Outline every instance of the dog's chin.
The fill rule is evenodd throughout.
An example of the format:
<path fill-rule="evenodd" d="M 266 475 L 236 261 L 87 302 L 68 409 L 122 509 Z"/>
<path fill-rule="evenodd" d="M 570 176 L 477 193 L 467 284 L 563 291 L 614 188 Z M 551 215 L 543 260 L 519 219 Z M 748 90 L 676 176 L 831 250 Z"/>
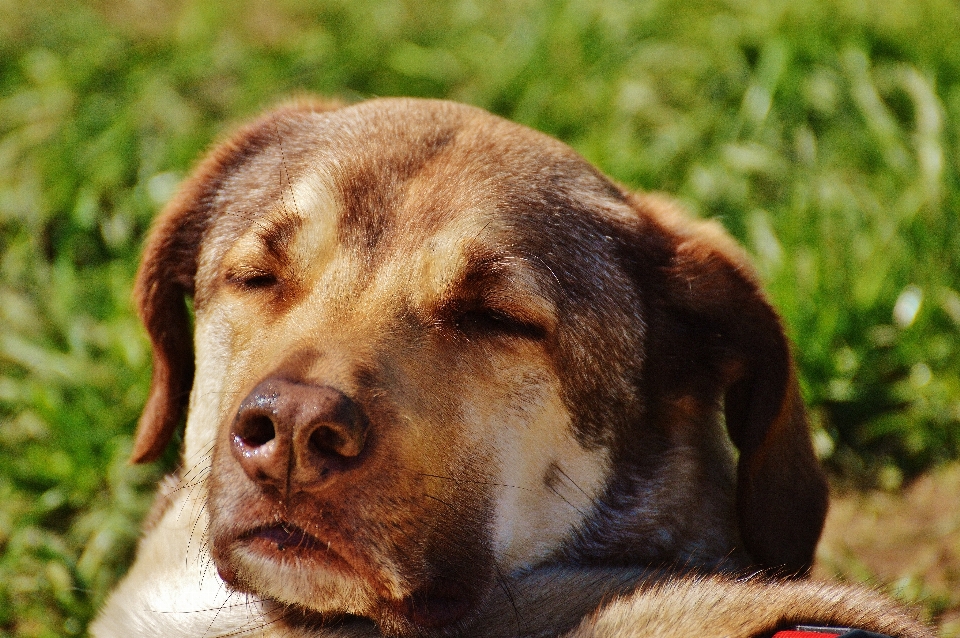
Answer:
<path fill-rule="evenodd" d="M 385 604 L 376 621 L 384 633 L 404 636 L 442 633 L 446 629 L 452 628 L 468 614 L 474 606 L 474 597 L 461 585 L 455 581 L 439 580 L 400 600 Z"/>
<path fill-rule="evenodd" d="M 446 634 L 474 608 L 478 596 L 459 583 L 449 579 L 437 579 L 405 596 L 392 598 L 375 579 L 338 552 L 327 543 L 291 526 L 268 526 L 244 533 L 229 543 L 214 543 L 214 560 L 221 578 L 234 590 L 254 594 L 298 611 L 288 618 L 303 617 L 310 625 L 321 619 L 324 624 L 338 624 L 350 619 L 369 619 L 375 623 L 383 634 L 402 637 Z"/>

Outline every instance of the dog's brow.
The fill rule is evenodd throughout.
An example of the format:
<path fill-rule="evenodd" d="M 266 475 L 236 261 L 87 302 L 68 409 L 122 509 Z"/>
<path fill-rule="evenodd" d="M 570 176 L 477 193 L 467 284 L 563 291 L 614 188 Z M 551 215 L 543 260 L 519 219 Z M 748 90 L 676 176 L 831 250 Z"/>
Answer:
<path fill-rule="evenodd" d="M 555 319 L 555 310 L 528 259 L 521 256 L 503 252 L 475 249 L 462 269 L 448 281 L 440 301 L 440 308 L 455 309 L 465 304 L 470 305 L 478 304 L 509 312 L 515 317 L 529 321 L 543 327 L 553 326 Z"/>
<path fill-rule="evenodd" d="M 287 258 L 287 247 L 295 235 L 303 227 L 303 217 L 285 210 L 278 214 L 267 218 L 257 224 L 256 237 L 268 253 L 277 260 L 283 260 Z"/>
<path fill-rule="evenodd" d="M 448 301 L 459 300 L 463 298 L 483 294 L 486 290 L 503 285 L 510 281 L 511 265 L 512 256 L 500 254 L 475 247 L 465 253 L 465 258 L 457 267 L 447 272 L 446 282 L 443 286 L 444 292 L 443 297 Z"/>
<path fill-rule="evenodd" d="M 473 284 L 493 283 L 503 278 L 508 270 L 511 257 L 504 255 L 492 253 L 479 253 L 469 259 L 466 267 L 459 277 L 460 283 L 468 285 Z"/>

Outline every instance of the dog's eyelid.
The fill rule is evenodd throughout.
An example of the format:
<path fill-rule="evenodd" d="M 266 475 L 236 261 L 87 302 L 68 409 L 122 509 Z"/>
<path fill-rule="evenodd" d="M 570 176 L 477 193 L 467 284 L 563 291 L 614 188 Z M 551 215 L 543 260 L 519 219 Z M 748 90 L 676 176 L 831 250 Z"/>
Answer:
<path fill-rule="evenodd" d="M 241 267 L 228 270 L 225 276 L 226 281 L 234 286 L 248 290 L 269 288 L 279 283 L 279 279 L 277 275 L 270 271 L 258 268 Z"/>
<path fill-rule="evenodd" d="M 494 288 L 485 291 L 479 305 L 499 316 L 504 317 L 517 324 L 535 327 L 542 337 L 547 335 L 555 329 L 557 323 L 556 306 L 535 288 L 507 286 Z"/>
<path fill-rule="evenodd" d="M 511 311 L 483 305 L 474 305 L 461 309 L 453 318 L 454 325 L 462 332 L 523 337 L 535 340 L 540 340 L 546 337 L 548 333 L 547 328 L 533 320 Z"/>
<path fill-rule="evenodd" d="M 224 257 L 221 265 L 223 281 L 228 285 L 243 290 L 255 290 L 272 288 L 288 277 L 280 276 L 288 271 L 288 266 L 284 259 L 284 255 L 266 245 L 262 236 L 262 231 L 258 229 L 257 232 L 249 232 L 236 241 Z"/>

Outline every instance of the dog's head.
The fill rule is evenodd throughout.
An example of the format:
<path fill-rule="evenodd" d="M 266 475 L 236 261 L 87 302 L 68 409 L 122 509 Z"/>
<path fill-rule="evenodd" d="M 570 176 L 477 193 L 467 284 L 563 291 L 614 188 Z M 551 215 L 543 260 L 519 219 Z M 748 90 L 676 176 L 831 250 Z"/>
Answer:
<path fill-rule="evenodd" d="M 711 566 L 723 560 L 802 573 L 809 565 L 825 511 L 825 485 L 813 454 L 783 330 L 740 252 L 715 225 L 687 220 L 663 199 L 629 194 L 603 177 L 572 150 L 550 138 L 465 105 L 391 98 L 336 109 L 306 102 L 278 109 L 243 129 L 208 155 L 158 221 L 148 243 L 137 283 L 138 304 L 154 345 L 154 383 L 137 435 L 134 459 L 148 461 L 165 449 L 190 395 L 185 455 L 208 459 L 208 541 L 220 575 L 232 586 L 327 615 L 356 614 L 373 618 L 387 632 L 408 633 L 450 624 L 477 607 L 502 575 L 551 562 L 599 565 L 674 563 Z M 194 297 L 195 339 L 191 342 L 186 296 Z"/>

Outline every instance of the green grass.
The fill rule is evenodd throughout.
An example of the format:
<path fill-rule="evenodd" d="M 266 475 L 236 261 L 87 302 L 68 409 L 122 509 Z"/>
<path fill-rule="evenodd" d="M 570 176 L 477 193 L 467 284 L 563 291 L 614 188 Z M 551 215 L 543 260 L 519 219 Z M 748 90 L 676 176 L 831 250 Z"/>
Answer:
<path fill-rule="evenodd" d="M 149 350 L 128 302 L 140 242 L 151 219 L 202 150 L 231 126 L 286 95 L 306 91 L 357 99 L 380 95 L 436 96 L 463 100 L 558 136 L 612 176 L 630 186 L 674 192 L 698 215 L 719 218 L 752 252 L 795 343 L 803 388 L 816 423 L 819 452 L 838 477 L 892 486 L 960 453 L 960 8 L 953 0 L 760 0 L 532 2 L 331 0 L 324 2 L 250 1 L 225 10 L 221 2 L 92 2 L 0 0 L 0 633 L 21 636 L 79 635 L 128 560 L 153 483 L 172 459 L 156 467 L 130 468 L 125 461 L 149 374 Z"/>

